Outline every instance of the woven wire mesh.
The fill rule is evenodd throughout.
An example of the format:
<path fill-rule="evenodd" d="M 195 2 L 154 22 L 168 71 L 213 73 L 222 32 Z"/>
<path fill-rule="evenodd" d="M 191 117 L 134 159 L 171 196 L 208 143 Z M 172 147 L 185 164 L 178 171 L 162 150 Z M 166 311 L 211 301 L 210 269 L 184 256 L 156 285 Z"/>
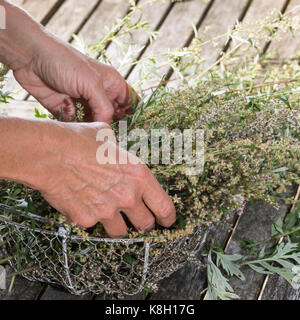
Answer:
<path fill-rule="evenodd" d="M 14 257 L 10 262 L 11 267 L 17 272 L 21 271 L 23 276 L 29 280 L 34 280 L 62 286 L 70 292 L 77 295 L 82 295 L 90 293 L 97 294 L 105 293 L 115 295 L 134 295 L 146 288 L 154 288 L 158 282 L 183 266 L 199 248 L 203 234 L 199 228 L 189 236 L 179 237 L 172 241 L 154 239 L 150 240 L 140 239 L 115 239 L 77 236 L 71 235 L 69 230 L 57 223 L 51 224 L 48 219 L 29 213 L 24 213 L 4 205 L 0 204 L 0 210 L 6 214 L 0 216 L 0 240 L 5 243 L 1 248 L 2 254 Z M 40 228 L 41 223 L 46 228 Z"/>

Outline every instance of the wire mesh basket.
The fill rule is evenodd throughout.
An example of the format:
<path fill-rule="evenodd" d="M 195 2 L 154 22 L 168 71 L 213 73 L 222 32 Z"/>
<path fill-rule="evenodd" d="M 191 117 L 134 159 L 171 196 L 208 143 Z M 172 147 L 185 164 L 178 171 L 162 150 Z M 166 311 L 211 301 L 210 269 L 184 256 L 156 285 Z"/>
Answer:
<path fill-rule="evenodd" d="M 45 282 L 62 286 L 71 293 L 78 295 L 107 293 L 107 294 L 120 296 L 137 294 L 145 288 L 155 291 L 158 281 L 168 276 L 181 267 L 188 261 L 195 261 L 194 254 L 200 247 L 204 234 L 202 229 L 198 228 L 191 235 L 179 237 L 174 240 L 160 240 L 155 238 L 147 239 L 112 239 L 108 238 L 84 237 L 72 235 L 68 229 L 56 222 L 52 223 L 49 219 L 29 213 L 21 212 L 0 203 L 0 210 L 6 214 L 0 216 L 0 236 L 4 244 L 1 248 L 3 254 L 14 257 L 9 262 L 15 272 L 22 271 L 22 276 L 29 280 Z"/>

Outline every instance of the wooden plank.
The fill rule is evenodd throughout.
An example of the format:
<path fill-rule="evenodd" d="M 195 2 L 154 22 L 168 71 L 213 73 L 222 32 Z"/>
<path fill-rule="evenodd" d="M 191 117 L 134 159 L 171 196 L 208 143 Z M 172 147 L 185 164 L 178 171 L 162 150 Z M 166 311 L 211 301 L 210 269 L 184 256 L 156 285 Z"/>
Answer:
<path fill-rule="evenodd" d="M 97 0 L 88 0 L 90 1 L 82 0 L 66 0 L 52 18 L 47 25 L 47 30 L 52 33 L 58 37 L 62 40 L 67 41 L 71 41 L 73 33 L 75 33 L 84 21 L 85 19 L 93 10 L 95 6 L 99 1 Z"/>
<path fill-rule="evenodd" d="M 277 59 L 283 60 L 289 58 L 298 52 L 299 54 L 300 46 L 300 31 L 299 31 L 294 34 L 294 36 L 290 33 L 282 33 L 280 34 L 281 38 L 281 41 L 273 41 L 268 50 L 275 53 L 274 58 Z M 291 0 L 287 8 L 286 13 L 290 12 L 294 12 L 297 17 L 299 18 L 300 14 L 300 0 Z"/>
<path fill-rule="evenodd" d="M 0 290 L 0 300 L 36 300 L 41 292 L 43 288 L 43 284 L 42 284 L 38 282 L 33 282 L 29 281 L 24 278 L 20 277 L 16 277 L 13 287 L 11 292 L 8 292 L 8 290 Z M 9 281 L 8 284 L 9 286 Z"/>
<path fill-rule="evenodd" d="M 278 300 L 276 299 L 285 300 L 299 300 L 300 296 L 300 287 L 293 287 L 286 281 L 281 277 L 277 275 L 266 275 L 259 295 L 259 300 Z M 298 201 L 300 197 L 300 186 L 298 186 L 296 196 L 293 198 Z M 294 210 L 296 204 L 293 204 L 290 210 Z M 282 238 L 277 241 L 281 242 Z"/>
<path fill-rule="evenodd" d="M 205 28 L 212 25 L 212 27 L 208 32 L 204 39 L 211 39 L 216 36 L 224 34 L 227 30 L 234 26 L 234 22 L 239 19 L 244 23 L 254 23 L 258 20 L 265 18 L 266 14 L 273 10 L 281 11 L 285 6 L 287 0 L 273 0 L 275 1 L 268 0 L 264 1 L 256 0 L 252 0 L 250 4 L 243 4 L 241 1 L 232 2 L 231 0 L 227 1 L 223 1 L 215 0 L 215 3 L 208 13 L 207 16 L 201 25 L 198 31 L 201 35 Z M 205 60 L 203 64 L 203 68 L 204 70 L 213 64 L 218 58 L 219 54 L 212 44 L 204 46 L 203 51 L 203 57 Z M 171 81 L 168 85 L 168 87 L 176 87 L 179 85 L 175 81 Z M 225 44 L 223 40 L 218 42 L 218 47 L 222 48 Z M 255 53 L 255 49 L 248 49 L 247 54 Z M 233 47 L 231 42 L 227 51 Z M 171 80 L 175 80 L 175 75 L 172 75 Z M 232 19 L 235 15 L 235 20 Z M 244 8 L 240 5 L 244 5 Z"/>
<path fill-rule="evenodd" d="M 187 43 L 193 34 L 193 24 L 197 25 L 207 11 L 211 4 L 203 2 L 202 0 L 195 0 L 180 3 L 176 3 L 160 28 L 158 37 L 147 49 L 143 55 L 142 58 L 148 57 L 166 52 L 169 49 L 183 48 Z M 128 77 L 128 81 L 133 85 L 137 82 L 140 77 L 142 70 L 140 66 L 136 66 Z M 160 57 L 157 59 L 157 65 L 165 63 L 168 59 L 164 57 Z M 162 76 L 169 71 L 169 67 L 163 67 L 158 72 Z M 146 83 L 146 88 L 154 84 L 152 83 Z"/>
<path fill-rule="evenodd" d="M 42 21 L 47 15 L 51 10 L 53 8 L 59 3 L 60 3 L 64 2 L 61 0 L 14 0 L 13 3 L 20 6 L 25 10 L 36 20 L 42 22 Z"/>
<path fill-rule="evenodd" d="M 257 0 L 252 0 L 252 1 L 242 21 L 245 24 L 250 24 L 251 28 L 257 21 L 263 20 L 266 16 L 272 12 L 281 12 L 285 9 L 287 0 L 267 0 L 263 1 Z M 258 53 L 255 48 L 247 48 L 247 50 L 241 54 L 246 54 L 250 56 Z M 228 51 L 238 44 L 240 42 L 237 40 L 233 40 L 229 46 Z M 261 54 L 268 43 L 267 42 L 261 44 Z M 268 32 L 263 30 L 262 32 L 266 32 L 266 36 Z"/>
<path fill-rule="evenodd" d="M 239 253 L 243 254 L 247 253 L 241 248 L 241 240 L 244 238 L 248 238 L 256 242 L 261 241 L 267 238 L 271 235 L 271 225 L 277 218 L 285 216 L 289 209 L 289 206 L 285 204 L 283 200 L 278 200 L 279 210 L 277 210 L 268 204 L 259 201 L 255 201 L 252 203 L 248 203 L 238 225 L 235 233 L 231 240 L 227 250 L 228 254 Z M 236 278 L 231 278 L 230 283 L 237 294 L 244 300 L 253 300 L 257 299 L 264 277 L 265 276 L 258 273 L 247 267 L 242 270 L 247 280 L 243 281 Z M 296 187 L 289 187 L 286 192 L 279 196 L 282 197 L 292 197 L 296 192 Z"/>
<path fill-rule="evenodd" d="M 235 24 L 241 17 L 248 4 L 248 0 L 241 1 L 223 0 L 215 0 L 214 5 L 208 13 L 205 19 L 198 30 L 198 34 L 201 36 L 205 29 L 209 28 L 204 37 L 203 38 L 203 42 L 214 38 L 217 36 L 224 34 L 228 31 L 232 30 Z M 203 68 L 205 69 L 214 63 L 217 59 L 220 53 L 216 49 L 212 42 L 209 44 L 204 46 L 201 58 L 205 59 L 205 62 L 203 64 Z M 225 46 L 227 39 L 223 38 L 215 42 L 217 42 L 218 47 L 222 49 Z"/>
<path fill-rule="evenodd" d="M 57 289 L 51 286 L 48 286 L 46 290 L 43 295 L 42 295 L 40 300 L 76 300 L 80 301 L 87 300 L 92 300 L 93 296 L 91 295 L 89 295 L 79 296 L 68 293 L 68 292 L 61 289 Z"/>
<path fill-rule="evenodd" d="M 142 16 L 142 21 L 147 21 L 149 24 L 149 30 L 153 31 L 158 29 L 160 25 L 164 18 L 172 7 L 172 4 L 168 2 L 157 2 L 151 3 L 147 0 L 141 0 L 138 5 L 139 10 L 132 16 L 132 21 L 135 22 Z M 140 54 L 142 49 L 149 43 L 149 38 L 147 33 L 141 30 L 134 30 L 130 35 L 128 34 L 119 39 L 126 44 L 134 45 L 134 52 L 125 62 L 126 66 L 131 63 L 138 58 Z M 115 68 L 119 69 L 120 73 L 125 77 L 128 73 L 131 68 L 132 67 L 128 67 L 120 69 L 121 65 L 120 60 L 120 51 L 117 45 L 113 44 L 109 46 L 107 50 L 107 54 L 112 64 Z"/>
<path fill-rule="evenodd" d="M 237 21 L 241 21 L 242 18 L 249 5 L 249 0 L 238 1 L 226 0 L 215 0 L 214 4 L 208 13 L 198 30 L 198 35 L 202 37 L 203 42 L 211 40 L 218 36 L 226 34 L 228 31 L 232 30 L 236 22 Z M 207 44 L 202 48 L 201 57 L 203 60 L 202 67 L 204 71 L 213 64 L 218 58 L 221 52 L 226 44 L 227 39 L 228 38 L 224 37 L 220 39 Z M 167 85 L 170 88 L 174 88 L 178 87 L 178 81 L 173 81 L 176 79 L 176 75 L 172 74 L 170 81 Z M 219 50 L 216 49 L 215 44 L 216 44 Z"/>
<path fill-rule="evenodd" d="M 286 0 L 263 0 L 265 1 L 257 0 L 253 0 L 253 1 L 246 14 L 244 19 L 243 20 L 244 23 L 252 23 L 258 20 L 264 19 L 268 13 L 272 10 L 277 10 L 281 11 L 284 7 L 286 2 Z"/>
<path fill-rule="evenodd" d="M 129 10 L 130 6 L 128 1 L 120 0 L 102 0 L 102 1 L 97 9 L 90 18 L 79 33 L 79 34 L 87 44 L 93 43 L 103 38 L 106 34 L 109 29 L 113 26 L 117 19 L 124 17 Z M 95 58 L 97 55 L 95 53 Z"/>
<path fill-rule="evenodd" d="M 292 287 L 286 280 L 281 277 L 274 275 L 275 276 L 271 276 L 267 284 L 263 293 L 262 300 L 300 300 L 300 289 L 297 290 Z"/>
<path fill-rule="evenodd" d="M 200 300 L 202 291 L 207 287 L 206 272 L 206 266 L 198 268 L 194 265 L 188 264 L 160 282 L 158 292 L 153 294 L 149 298 L 152 300 Z M 205 250 L 207 250 L 212 242 L 216 242 L 222 248 L 223 248 L 229 236 L 237 216 L 232 213 L 224 217 L 223 221 L 219 224 L 211 226 L 207 232 L 202 232 L 205 236 L 203 243 L 200 248 L 197 256 L 201 259 L 200 254 Z"/>

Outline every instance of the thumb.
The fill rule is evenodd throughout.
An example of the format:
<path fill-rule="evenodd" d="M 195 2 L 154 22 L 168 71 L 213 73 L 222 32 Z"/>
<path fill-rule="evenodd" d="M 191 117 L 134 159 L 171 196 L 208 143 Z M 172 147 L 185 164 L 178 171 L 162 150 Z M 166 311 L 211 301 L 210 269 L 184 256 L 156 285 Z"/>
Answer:
<path fill-rule="evenodd" d="M 99 90 L 99 86 L 98 84 L 98 88 L 94 90 L 92 97 L 88 100 L 93 116 L 93 120 L 99 122 L 105 122 L 109 124 L 111 123 L 114 115 L 114 109 L 112 104 L 105 92 L 103 86 Z"/>

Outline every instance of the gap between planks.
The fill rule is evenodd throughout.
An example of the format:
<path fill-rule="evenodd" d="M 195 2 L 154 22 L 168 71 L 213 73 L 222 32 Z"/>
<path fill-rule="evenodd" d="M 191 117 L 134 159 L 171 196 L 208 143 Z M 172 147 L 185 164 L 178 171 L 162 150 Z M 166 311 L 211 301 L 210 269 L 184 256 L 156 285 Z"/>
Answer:
<path fill-rule="evenodd" d="M 265 277 L 259 293 L 258 296 L 257 300 L 262 300 L 263 295 L 268 282 L 270 278 L 270 276 L 268 273 Z M 295 194 L 294 200 L 299 200 L 300 196 L 300 186 L 299 184 L 297 191 L 296 196 Z M 295 204 L 293 204 L 291 208 L 287 214 L 293 210 L 294 210 L 295 206 Z M 280 238 L 278 242 L 278 244 L 282 242 L 283 238 Z"/>

